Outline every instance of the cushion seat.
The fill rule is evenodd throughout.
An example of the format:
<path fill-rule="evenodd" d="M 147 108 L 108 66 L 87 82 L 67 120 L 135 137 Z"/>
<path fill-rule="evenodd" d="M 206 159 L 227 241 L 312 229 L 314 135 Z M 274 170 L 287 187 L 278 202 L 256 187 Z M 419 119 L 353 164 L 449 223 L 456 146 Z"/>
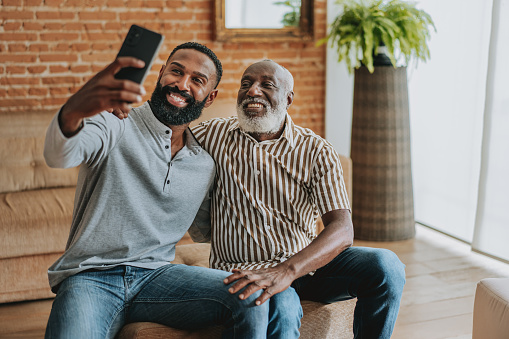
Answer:
<path fill-rule="evenodd" d="M 309 301 L 302 301 L 303 315 L 300 328 L 301 338 L 342 339 L 353 338 L 353 315 L 356 302 L 356 298 L 351 300 L 338 302 L 331 304 L 325 304 Z M 119 339 L 144 339 L 167 338 L 199 338 L 208 339 L 221 338 L 221 335 L 223 327 L 218 326 L 192 331 L 177 329 L 158 324 L 146 322 L 126 324 L 116 338 Z M 210 244 L 184 244 L 176 247 L 176 257 L 174 263 L 197 266 L 208 267 L 208 261 L 210 250 Z"/>

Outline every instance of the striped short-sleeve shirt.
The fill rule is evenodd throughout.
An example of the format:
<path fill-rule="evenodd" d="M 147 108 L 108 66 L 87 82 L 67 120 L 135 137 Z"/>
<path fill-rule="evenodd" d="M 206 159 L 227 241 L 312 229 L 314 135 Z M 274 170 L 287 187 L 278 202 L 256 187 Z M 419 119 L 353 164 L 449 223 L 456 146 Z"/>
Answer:
<path fill-rule="evenodd" d="M 216 161 L 217 173 L 217 180 L 213 198 L 211 215 L 212 221 L 210 266 L 214 268 L 229 271 L 235 268 L 246 269 L 254 269 L 274 266 L 292 256 L 307 246 L 316 236 L 316 221 L 318 216 L 336 209 L 350 209 L 346 188 L 338 155 L 331 144 L 310 130 L 295 125 L 288 114 L 284 131 L 280 139 L 259 142 L 249 135 L 240 130 L 236 117 L 212 119 L 197 126 L 192 129 L 197 139 Z"/>

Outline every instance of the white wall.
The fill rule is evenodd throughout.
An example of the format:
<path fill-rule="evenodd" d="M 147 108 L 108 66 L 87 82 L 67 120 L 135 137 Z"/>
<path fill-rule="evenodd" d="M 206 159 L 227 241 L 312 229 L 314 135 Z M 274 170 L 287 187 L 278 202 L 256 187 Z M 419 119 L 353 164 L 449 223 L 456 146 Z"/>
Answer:
<path fill-rule="evenodd" d="M 345 62 L 337 63 L 337 53 L 332 48 L 327 48 L 326 61 L 326 99 L 325 122 L 325 138 L 332 143 L 335 148 L 340 154 L 350 156 L 350 144 L 353 98 L 353 75 L 348 73 Z M 327 0 L 327 21 L 329 25 L 338 14 L 339 9 L 334 0 Z"/>

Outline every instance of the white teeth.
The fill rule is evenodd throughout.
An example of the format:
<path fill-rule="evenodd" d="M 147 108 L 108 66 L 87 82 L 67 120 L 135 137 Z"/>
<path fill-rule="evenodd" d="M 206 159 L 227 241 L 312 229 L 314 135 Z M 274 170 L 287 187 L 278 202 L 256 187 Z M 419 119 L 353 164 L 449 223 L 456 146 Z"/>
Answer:
<path fill-rule="evenodd" d="M 264 106 L 262 104 L 258 103 L 250 103 L 246 106 L 249 108 L 263 108 Z"/>
<path fill-rule="evenodd" d="M 175 100 L 183 103 L 187 102 L 182 98 L 178 97 L 173 94 L 170 94 L 170 98 L 171 97 Z"/>

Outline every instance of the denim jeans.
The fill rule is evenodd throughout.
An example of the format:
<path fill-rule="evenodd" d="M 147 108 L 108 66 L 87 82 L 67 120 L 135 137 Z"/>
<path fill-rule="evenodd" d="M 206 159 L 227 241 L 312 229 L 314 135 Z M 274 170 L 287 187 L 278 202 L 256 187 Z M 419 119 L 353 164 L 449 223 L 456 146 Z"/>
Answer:
<path fill-rule="evenodd" d="M 196 329 L 222 323 L 226 328 L 223 338 L 266 338 L 268 329 L 274 332 L 274 337 L 283 338 L 288 337 L 285 331 L 292 333 L 299 327 L 302 314 L 295 310 L 289 310 L 288 314 L 293 316 L 283 316 L 273 312 L 269 314 L 270 302 L 257 306 L 253 303 L 261 293 L 256 293 L 245 300 L 240 300 L 237 294 L 231 295 L 223 280 L 232 273 L 200 267 L 170 264 L 155 270 L 151 270 L 127 266 L 120 266 L 106 270 L 85 271 L 70 277 L 63 281 L 59 287 L 53 304 L 46 331 L 46 338 L 113 338 L 126 323 L 139 322 L 154 322 L 181 329 Z M 293 288 L 277 297 L 283 304 L 287 296 L 292 304 L 299 300 Z M 292 319 L 286 327 L 279 323 L 279 319 Z"/>
<path fill-rule="evenodd" d="M 312 275 L 307 275 L 295 280 L 292 285 L 301 299 L 327 303 L 351 299 L 357 297 L 357 302 L 354 313 L 354 338 L 390 338 L 398 315 L 401 297 L 405 281 L 405 266 L 393 252 L 385 249 L 358 247 L 351 247 L 341 253 L 328 264 L 318 270 Z"/>

